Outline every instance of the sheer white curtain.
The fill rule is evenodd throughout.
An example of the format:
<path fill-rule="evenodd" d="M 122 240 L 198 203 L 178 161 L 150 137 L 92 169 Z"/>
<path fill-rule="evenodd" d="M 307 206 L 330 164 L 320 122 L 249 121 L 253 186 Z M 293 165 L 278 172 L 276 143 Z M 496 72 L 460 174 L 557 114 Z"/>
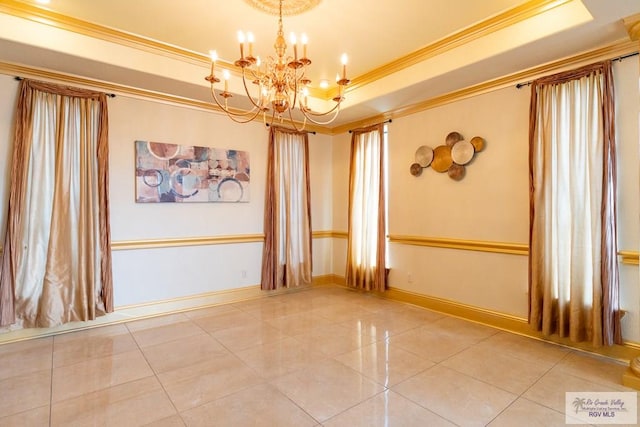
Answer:
<path fill-rule="evenodd" d="M 350 172 L 348 238 L 346 281 L 347 285 L 359 289 L 381 291 L 386 290 L 386 250 L 385 173 L 383 125 L 379 124 L 368 128 L 352 131 Z"/>
<path fill-rule="evenodd" d="M 17 106 L 8 220 L 0 281 L 2 325 L 16 323 L 28 327 L 49 327 L 72 321 L 90 320 L 113 309 L 108 208 L 108 133 L 106 98 L 104 94 L 62 86 L 25 80 L 21 84 L 20 98 Z"/>
<path fill-rule="evenodd" d="M 308 141 L 308 134 L 272 126 L 270 130 L 267 172 L 267 184 L 265 206 L 265 243 L 263 255 L 262 278 L 262 289 L 273 289 L 311 284 L 312 278 L 312 252 Z"/>
<path fill-rule="evenodd" d="M 556 333 L 575 341 L 589 341 L 596 346 L 621 342 L 618 297 L 618 281 L 615 207 L 616 185 L 614 113 L 611 65 L 608 61 L 535 81 L 532 88 L 530 127 L 530 184 L 531 188 L 530 255 L 530 323 L 547 335 Z"/>

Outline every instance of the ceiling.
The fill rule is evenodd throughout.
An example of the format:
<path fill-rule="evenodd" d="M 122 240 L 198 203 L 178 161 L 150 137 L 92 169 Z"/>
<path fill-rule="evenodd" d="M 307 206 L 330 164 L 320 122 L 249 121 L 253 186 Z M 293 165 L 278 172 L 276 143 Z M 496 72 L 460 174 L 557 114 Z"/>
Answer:
<path fill-rule="evenodd" d="M 315 89 L 324 78 L 332 82 L 340 69 L 340 54 L 349 54 L 347 73 L 352 81 L 343 110 L 333 126 L 384 115 L 431 98 L 583 52 L 630 39 L 621 19 L 640 13 L 640 0 L 321 0 L 318 6 L 307 12 L 283 18 L 284 32 L 306 33 L 309 40 L 308 55 L 313 61 L 308 73 Z M 220 58 L 230 64 L 239 56 L 237 30 L 252 31 L 256 39 L 254 50 L 263 56 L 271 54 L 277 28 L 277 17 L 252 8 L 243 0 L 52 0 L 47 6 L 28 0 L 0 0 L 0 61 L 23 64 L 198 100 L 208 100 L 209 94 L 203 77 L 208 74 L 207 56 L 209 49 L 216 49 Z M 73 33 L 64 43 L 48 43 L 48 39 L 63 36 L 45 32 L 36 36 L 34 30 L 22 31 L 23 21 Z M 138 51 L 138 56 L 103 45 L 86 43 L 87 36 L 126 45 L 128 38 L 138 43 L 127 48 Z M 318 89 L 313 92 L 319 98 L 330 98 L 331 88 L 328 92 Z"/>

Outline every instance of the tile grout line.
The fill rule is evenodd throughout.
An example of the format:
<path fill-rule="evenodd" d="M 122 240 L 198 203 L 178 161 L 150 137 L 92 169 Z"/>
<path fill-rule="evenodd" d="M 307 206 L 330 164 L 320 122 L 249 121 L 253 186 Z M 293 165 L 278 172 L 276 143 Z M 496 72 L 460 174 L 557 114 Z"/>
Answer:
<path fill-rule="evenodd" d="M 397 386 L 418 376 L 438 366 L 457 372 L 462 375 L 496 388 L 502 390 L 515 396 L 513 400 L 492 418 L 486 422 L 486 426 L 500 417 L 519 400 L 529 402 L 554 412 L 554 413 L 566 416 L 566 413 L 562 412 L 547 405 L 525 397 L 525 394 L 538 384 L 553 370 L 559 366 L 564 362 L 569 361 L 575 355 L 580 355 L 579 351 L 571 349 L 555 361 L 551 360 L 548 368 L 540 373 L 537 378 L 520 393 L 514 393 L 489 382 L 464 373 L 444 365 L 448 361 L 454 358 L 464 352 L 477 347 L 489 341 L 502 332 L 496 330 L 493 334 L 483 337 L 448 356 L 438 362 L 434 362 L 409 350 L 397 346 L 397 348 L 423 360 L 434 364 L 415 373 L 390 386 L 387 384 L 382 384 L 378 381 L 351 367 L 336 359 L 340 355 L 361 349 L 370 345 L 378 345 L 387 340 L 391 341 L 395 337 L 423 328 L 433 327 L 436 321 L 425 320 L 416 318 L 407 323 L 407 325 L 416 320 L 416 325 L 391 335 L 378 339 L 376 335 L 371 338 L 375 338 L 373 342 L 366 345 L 359 344 L 358 348 L 353 350 L 348 350 L 336 355 L 331 354 L 327 354 L 323 351 L 315 351 L 322 356 L 321 362 L 329 360 L 343 365 L 351 371 L 353 371 L 361 377 L 382 386 L 382 390 L 344 409 L 322 422 L 318 420 L 290 398 L 276 386 L 272 383 L 277 379 L 295 372 L 300 372 L 303 368 L 282 374 L 270 379 L 262 375 L 236 354 L 266 343 L 252 345 L 252 346 L 245 349 L 234 351 L 213 335 L 217 331 L 209 332 L 195 320 L 187 316 L 182 320 L 177 320 L 165 325 L 159 325 L 154 328 L 159 328 L 163 326 L 172 325 L 181 322 L 188 322 L 195 326 L 207 336 L 215 341 L 223 349 L 255 374 L 261 380 L 260 384 L 267 385 L 275 390 L 289 402 L 312 420 L 320 425 L 323 425 L 331 420 L 360 405 L 385 393 L 393 392 L 410 402 L 444 420 L 446 420 L 456 425 L 456 423 L 444 416 L 439 414 L 404 395 L 395 391 Z M 159 377 L 160 373 L 153 368 L 141 344 L 144 340 L 139 342 L 130 328 L 130 322 L 124 322 L 127 333 L 135 344 L 135 348 L 140 352 L 151 371 L 153 376 L 170 402 L 175 414 L 164 418 L 170 418 L 174 416 L 182 421 L 186 425 L 183 415 L 177 408 Z M 56 337 L 51 337 L 50 350 L 50 366 L 49 403 L 48 424 L 50 427 L 54 424 L 52 418 L 54 401 L 53 398 L 54 391 L 55 351 Z M 604 376 L 595 380 L 582 377 L 576 369 L 580 369 L 580 364 L 573 366 L 574 371 L 565 373 L 562 369 L 559 373 L 586 381 L 596 385 L 611 388 L 609 377 L 611 375 Z M 183 412 L 206 405 L 221 399 L 225 399 L 242 392 L 257 385 L 245 386 L 229 394 L 224 395 L 203 403 L 195 407 L 187 409 Z M 265 324 L 265 322 L 258 318 L 259 312 L 251 310 L 245 310 L 234 305 L 238 310 L 249 315 L 256 323 Z M 396 311 L 385 308 L 377 312 L 370 313 L 377 318 L 385 317 L 389 315 L 393 316 Z M 326 315 L 315 314 L 320 318 L 330 321 L 330 325 L 336 325 L 340 326 L 341 321 L 332 322 L 333 319 L 326 317 L 327 313 L 323 313 Z M 282 339 L 290 338 L 299 343 L 304 344 L 299 338 L 285 334 Z M 337 299 L 326 303 L 328 308 L 342 302 Z M 291 302 L 295 307 L 299 307 L 298 302 L 304 300 L 292 299 Z M 242 322 L 243 323 L 227 326 L 223 329 L 233 328 L 239 325 L 245 325 L 248 323 Z M 285 306 L 290 303 L 283 295 L 282 305 Z M 130 383 L 138 380 L 131 380 L 116 385 Z M 397 324 L 385 326 L 397 329 Z M 169 340 L 168 342 L 177 341 L 183 337 Z M 452 316 L 443 315 L 442 319 L 447 318 L 451 318 Z M 304 345 L 303 348 L 307 352 L 308 346 Z M 524 360 L 516 356 L 512 356 L 517 359 Z M 247 318 L 246 322 L 253 322 Z M 306 313 L 313 311 L 310 308 Z M 603 374 L 611 371 L 602 371 Z M 313 290 L 308 290 L 310 295 Z M 281 332 L 281 328 L 276 328 Z M 508 332 L 503 332 L 510 335 Z M 94 390 L 93 392 L 101 390 Z"/>
<path fill-rule="evenodd" d="M 524 399 L 528 401 L 541 406 L 548 409 L 560 414 L 566 417 L 566 413 L 558 411 L 543 404 L 529 399 L 523 395 L 537 384 L 552 370 L 571 354 L 574 350 L 570 350 L 564 355 L 560 358 L 554 363 L 530 385 L 522 392 L 516 398 L 491 420 L 489 421 L 488 425 L 495 420 L 512 406 L 516 402 L 521 399 Z"/>
<path fill-rule="evenodd" d="M 136 345 L 136 346 L 153 374 L 154 377 L 164 393 L 166 397 L 175 411 L 175 413 L 180 419 L 185 426 L 186 424 L 181 415 L 167 391 L 163 383 L 159 380 L 158 374 L 152 366 L 143 350 L 135 336 L 129 327 L 129 322 L 125 322 L 124 324 L 126 328 L 129 335 Z"/>

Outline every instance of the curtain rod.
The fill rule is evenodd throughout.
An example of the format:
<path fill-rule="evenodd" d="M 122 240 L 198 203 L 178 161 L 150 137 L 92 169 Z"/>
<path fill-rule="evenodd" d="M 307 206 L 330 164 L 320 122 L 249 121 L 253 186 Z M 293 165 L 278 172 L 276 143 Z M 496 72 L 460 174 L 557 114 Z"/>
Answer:
<path fill-rule="evenodd" d="M 388 119 L 384 121 L 379 124 L 392 123 L 392 119 Z M 352 130 L 354 129 L 350 130 L 347 132 L 351 133 L 355 130 Z"/>
<path fill-rule="evenodd" d="M 105 95 L 109 97 L 114 98 L 116 97 L 116 95 L 112 93 L 105 93 Z M 24 80 L 24 78 L 19 76 L 15 76 L 15 80 L 20 81 Z"/>
<path fill-rule="evenodd" d="M 302 132 L 310 133 L 316 135 L 316 131 L 304 131 Z M 269 127 L 270 125 L 270 123 L 265 123 L 266 127 Z"/>
<path fill-rule="evenodd" d="M 636 52 L 625 55 L 624 55 L 610 59 L 612 62 L 619 61 L 619 62 L 630 57 L 632 57 L 640 54 L 640 52 Z M 519 89 L 525 86 L 529 86 L 534 81 L 529 81 L 525 82 L 516 84 L 516 89 Z"/>

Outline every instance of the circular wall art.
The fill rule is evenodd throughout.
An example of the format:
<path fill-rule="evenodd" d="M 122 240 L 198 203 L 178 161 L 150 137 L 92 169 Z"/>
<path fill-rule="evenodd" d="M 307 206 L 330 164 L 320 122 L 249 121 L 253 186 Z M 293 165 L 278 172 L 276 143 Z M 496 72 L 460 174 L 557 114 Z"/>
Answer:
<path fill-rule="evenodd" d="M 466 141 L 461 133 L 452 130 L 445 138 L 445 144 L 438 146 L 434 149 L 425 145 L 419 146 L 415 153 L 415 163 L 411 163 L 410 172 L 413 176 L 417 177 L 422 174 L 422 169 L 430 166 L 435 171 L 441 173 L 447 173 L 450 178 L 456 181 L 460 181 L 466 174 L 466 168 L 472 161 L 477 153 L 483 150 L 485 146 L 485 140 L 479 136 L 474 136 L 470 141 Z"/>
<path fill-rule="evenodd" d="M 428 167 L 431 163 L 433 159 L 434 155 L 433 149 L 425 145 L 423 145 L 416 150 L 415 157 L 415 162 L 419 164 L 423 168 Z"/>
<path fill-rule="evenodd" d="M 447 171 L 453 162 L 451 155 L 451 147 L 446 145 L 442 145 L 435 148 L 434 153 L 434 158 L 431 165 L 432 169 L 438 172 L 443 173 Z"/>
<path fill-rule="evenodd" d="M 168 160 L 174 158 L 179 152 L 180 146 L 176 144 L 169 144 L 153 142 L 149 141 L 147 144 L 147 149 L 150 154 L 154 157 L 160 160 Z"/>
<path fill-rule="evenodd" d="M 470 162 L 473 158 L 475 153 L 474 146 L 469 142 L 462 140 L 455 143 L 452 148 L 452 156 L 453 162 L 459 165 L 465 165 Z"/>
<path fill-rule="evenodd" d="M 454 180 L 457 181 L 461 180 L 464 176 L 466 171 L 466 167 L 455 163 L 450 166 L 447 172 L 449 177 Z"/>
<path fill-rule="evenodd" d="M 463 139 L 462 135 L 458 132 L 453 131 L 455 132 L 451 132 L 445 137 L 445 142 L 447 146 L 452 146 Z"/>
<path fill-rule="evenodd" d="M 484 139 L 482 137 L 476 136 L 471 139 L 470 143 L 473 145 L 475 152 L 479 152 L 483 150 L 485 143 Z"/>
<path fill-rule="evenodd" d="M 236 201 L 236 202 L 241 200 L 243 195 L 244 189 L 241 183 L 236 178 L 228 177 L 221 180 L 217 187 L 217 195 L 220 200 Z"/>

